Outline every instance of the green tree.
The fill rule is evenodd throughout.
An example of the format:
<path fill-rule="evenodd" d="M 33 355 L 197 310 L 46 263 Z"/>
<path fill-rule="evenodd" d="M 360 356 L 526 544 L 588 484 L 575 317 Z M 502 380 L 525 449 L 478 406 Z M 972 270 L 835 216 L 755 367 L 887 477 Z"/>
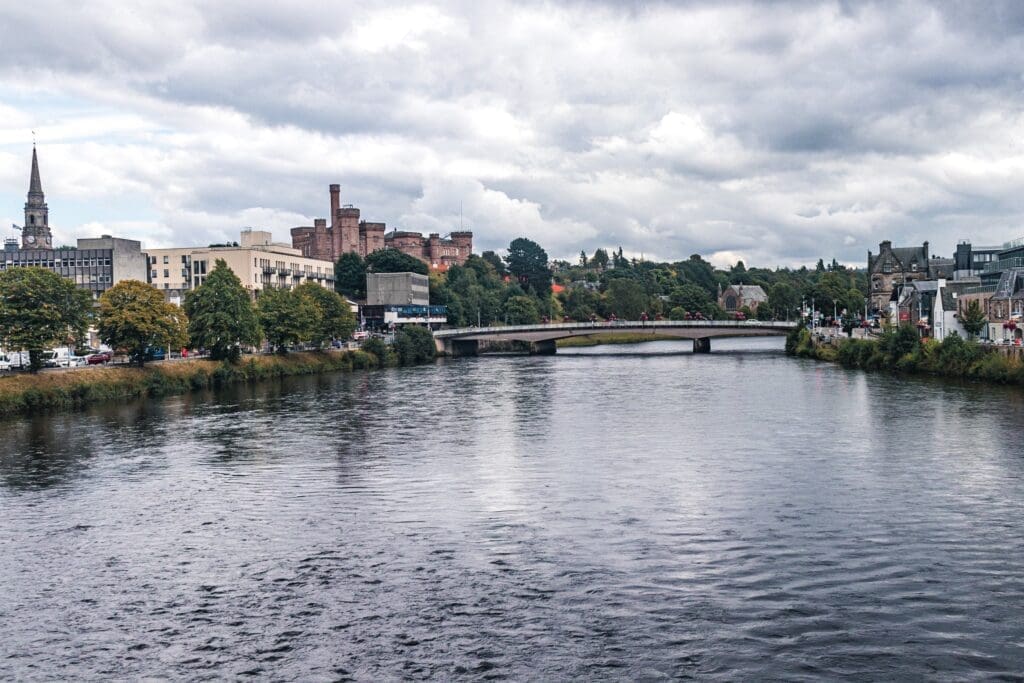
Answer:
<path fill-rule="evenodd" d="M 587 322 L 596 314 L 600 303 L 600 294 L 585 287 L 576 286 L 571 288 L 565 293 L 563 310 L 564 314 L 578 322 Z"/>
<path fill-rule="evenodd" d="M 387 366 L 389 358 L 388 347 L 383 340 L 378 337 L 371 337 L 362 343 L 361 348 L 364 352 L 373 354 L 377 359 L 379 367 Z"/>
<path fill-rule="evenodd" d="M 62 345 L 74 346 L 84 335 L 94 311 L 89 292 L 75 287 L 74 283 L 49 270 L 35 267 L 15 267 L 0 272 L 0 339 L 7 348 L 14 350 L 28 350 L 31 371 L 35 372 L 42 367 L 42 352 L 51 346 Z"/>
<path fill-rule="evenodd" d="M 501 277 L 508 275 L 508 271 L 504 262 L 501 257 L 492 250 L 482 251 L 481 258 L 485 261 L 491 264 L 494 268 L 496 273 Z"/>
<path fill-rule="evenodd" d="M 609 261 L 609 257 L 607 251 L 602 248 L 597 248 L 591 260 L 592 265 L 599 270 L 604 270 L 607 268 Z"/>
<path fill-rule="evenodd" d="M 540 316 L 535 299 L 533 297 L 522 295 L 510 297 L 505 303 L 504 310 L 507 322 L 512 325 L 522 325 L 539 323 Z"/>
<path fill-rule="evenodd" d="M 397 249 L 389 248 L 376 251 L 367 256 L 365 261 L 368 272 L 381 273 L 411 272 L 428 275 L 429 270 L 426 263 Z"/>
<path fill-rule="evenodd" d="M 795 312 L 799 304 L 799 294 L 793 286 L 785 282 L 778 282 L 771 287 L 769 291 L 767 305 L 769 309 L 776 318 L 787 319 Z"/>
<path fill-rule="evenodd" d="M 673 308 L 681 308 L 685 311 L 693 313 L 699 312 L 706 317 L 714 317 L 714 303 L 704 288 L 691 284 L 685 284 L 673 289 L 670 295 L 670 301 Z"/>
<path fill-rule="evenodd" d="M 299 296 L 307 297 L 318 310 L 315 322 L 310 333 L 309 340 L 321 347 L 335 339 L 344 340 L 350 337 L 356 328 L 356 322 L 355 317 L 350 307 L 340 295 L 312 282 L 307 282 L 297 287 L 295 291 Z"/>
<path fill-rule="evenodd" d="M 616 314 L 619 318 L 627 320 L 638 320 L 641 314 L 647 310 L 648 299 L 641 284 L 629 279 L 619 278 L 610 281 L 605 297 L 607 309 Z"/>
<path fill-rule="evenodd" d="M 400 365 L 413 365 L 427 362 L 436 358 L 436 347 L 433 335 L 428 328 L 415 325 L 404 325 L 396 332 L 393 347 Z"/>
<path fill-rule="evenodd" d="M 124 280 L 105 292 L 99 299 L 97 328 L 101 339 L 112 348 L 126 352 L 140 366 L 144 365 L 149 349 L 181 348 L 187 343 L 187 321 L 185 313 L 180 307 L 165 301 L 163 294 L 153 286 L 136 280 Z"/>
<path fill-rule="evenodd" d="M 366 280 L 367 264 L 357 252 L 346 252 L 339 259 L 335 265 L 335 290 L 342 295 L 358 299 L 364 299 L 366 295 Z"/>
<path fill-rule="evenodd" d="M 258 317 L 265 336 L 272 347 L 279 353 L 285 354 L 290 346 L 310 339 L 319 324 L 319 310 L 310 298 L 292 290 L 280 288 L 267 288 L 262 291 L 257 302 Z"/>
<path fill-rule="evenodd" d="M 510 273 L 515 276 L 524 289 L 532 289 L 541 300 L 545 299 L 550 295 L 552 272 L 548 266 L 548 256 L 545 250 L 538 244 L 526 238 L 517 238 L 511 242 L 505 259 Z"/>
<path fill-rule="evenodd" d="M 969 302 L 967 308 L 960 321 L 964 329 L 968 334 L 970 339 L 974 339 L 981 332 L 985 325 L 986 321 L 985 313 L 981 307 L 979 301 L 975 299 Z"/>
<path fill-rule="evenodd" d="M 208 349 L 213 359 L 235 362 L 240 358 L 242 345 L 258 345 L 260 338 L 258 318 L 248 293 L 237 276 L 227 265 L 223 259 L 217 259 L 213 268 L 200 286 L 186 295 L 183 308 L 188 318 L 188 335 L 193 346 Z"/>

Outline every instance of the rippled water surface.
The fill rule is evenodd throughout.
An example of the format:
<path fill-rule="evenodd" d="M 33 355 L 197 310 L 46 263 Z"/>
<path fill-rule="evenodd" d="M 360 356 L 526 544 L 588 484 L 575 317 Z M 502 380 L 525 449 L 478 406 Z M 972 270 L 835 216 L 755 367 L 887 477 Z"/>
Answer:
<path fill-rule="evenodd" d="M 871 375 L 785 358 L 775 341 L 719 343 L 708 357 L 674 353 L 676 342 L 559 352 L 557 357 L 489 357 L 410 369 L 309 378 L 0 424 L 0 679 L 55 679 L 251 677 L 302 680 L 428 678 L 602 679 L 715 678 L 719 679 L 918 678 L 960 680 L 1018 676 L 1024 668 L 1024 459 L 1020 443 L 1023 404 L 1020 392 Z"/>

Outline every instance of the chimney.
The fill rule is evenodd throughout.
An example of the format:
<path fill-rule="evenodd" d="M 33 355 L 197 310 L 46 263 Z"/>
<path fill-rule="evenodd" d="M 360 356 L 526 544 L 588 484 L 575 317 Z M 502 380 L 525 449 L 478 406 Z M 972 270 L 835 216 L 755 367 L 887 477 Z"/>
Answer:
<path fill-rule="evenodd" d="M 340 185 L 336 184 L 331 184 L 329 187 L 330 194 L 331 208 L 330 216 L 333 223 L 340 207 Z"/>

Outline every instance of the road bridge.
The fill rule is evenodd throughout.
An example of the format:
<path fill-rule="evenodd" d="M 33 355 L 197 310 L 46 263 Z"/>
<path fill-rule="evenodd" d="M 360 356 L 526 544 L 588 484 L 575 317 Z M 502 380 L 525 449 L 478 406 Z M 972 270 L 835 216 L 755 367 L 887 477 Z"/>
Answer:
<path fill-rule="evenodd" d="M 694 353 L 709 353 L 712 338 L 743 337 L 784 336 L 796 327 L 796 322 L 732 321 L 618 321 L 575 323 L 559 323 L 528 325 L 460 328 L 438 330 L 433 333 L 438 352 L 450 356 L 476 356 L 481 342 L 506 341 L 529 342 L 532 353 L 543 355 L 555 354 L 557 339 L 598 334 L 607 335 L 626 335 L 649 334 L 653 336 L 668 336 L 683 339 L 693 339 Z"/>

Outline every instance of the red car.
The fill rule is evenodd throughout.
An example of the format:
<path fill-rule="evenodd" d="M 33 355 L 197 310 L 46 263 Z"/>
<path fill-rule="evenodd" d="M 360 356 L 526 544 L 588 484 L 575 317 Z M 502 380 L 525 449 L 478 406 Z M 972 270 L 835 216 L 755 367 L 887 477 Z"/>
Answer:
<path fill-rule="evenodd" d="M 98 364 L 104 364 L 110 362 L 112 359 L 112 353 L 104 351 L 89 355 L 86 359 L 87 364 L 91 365 Z"/>

